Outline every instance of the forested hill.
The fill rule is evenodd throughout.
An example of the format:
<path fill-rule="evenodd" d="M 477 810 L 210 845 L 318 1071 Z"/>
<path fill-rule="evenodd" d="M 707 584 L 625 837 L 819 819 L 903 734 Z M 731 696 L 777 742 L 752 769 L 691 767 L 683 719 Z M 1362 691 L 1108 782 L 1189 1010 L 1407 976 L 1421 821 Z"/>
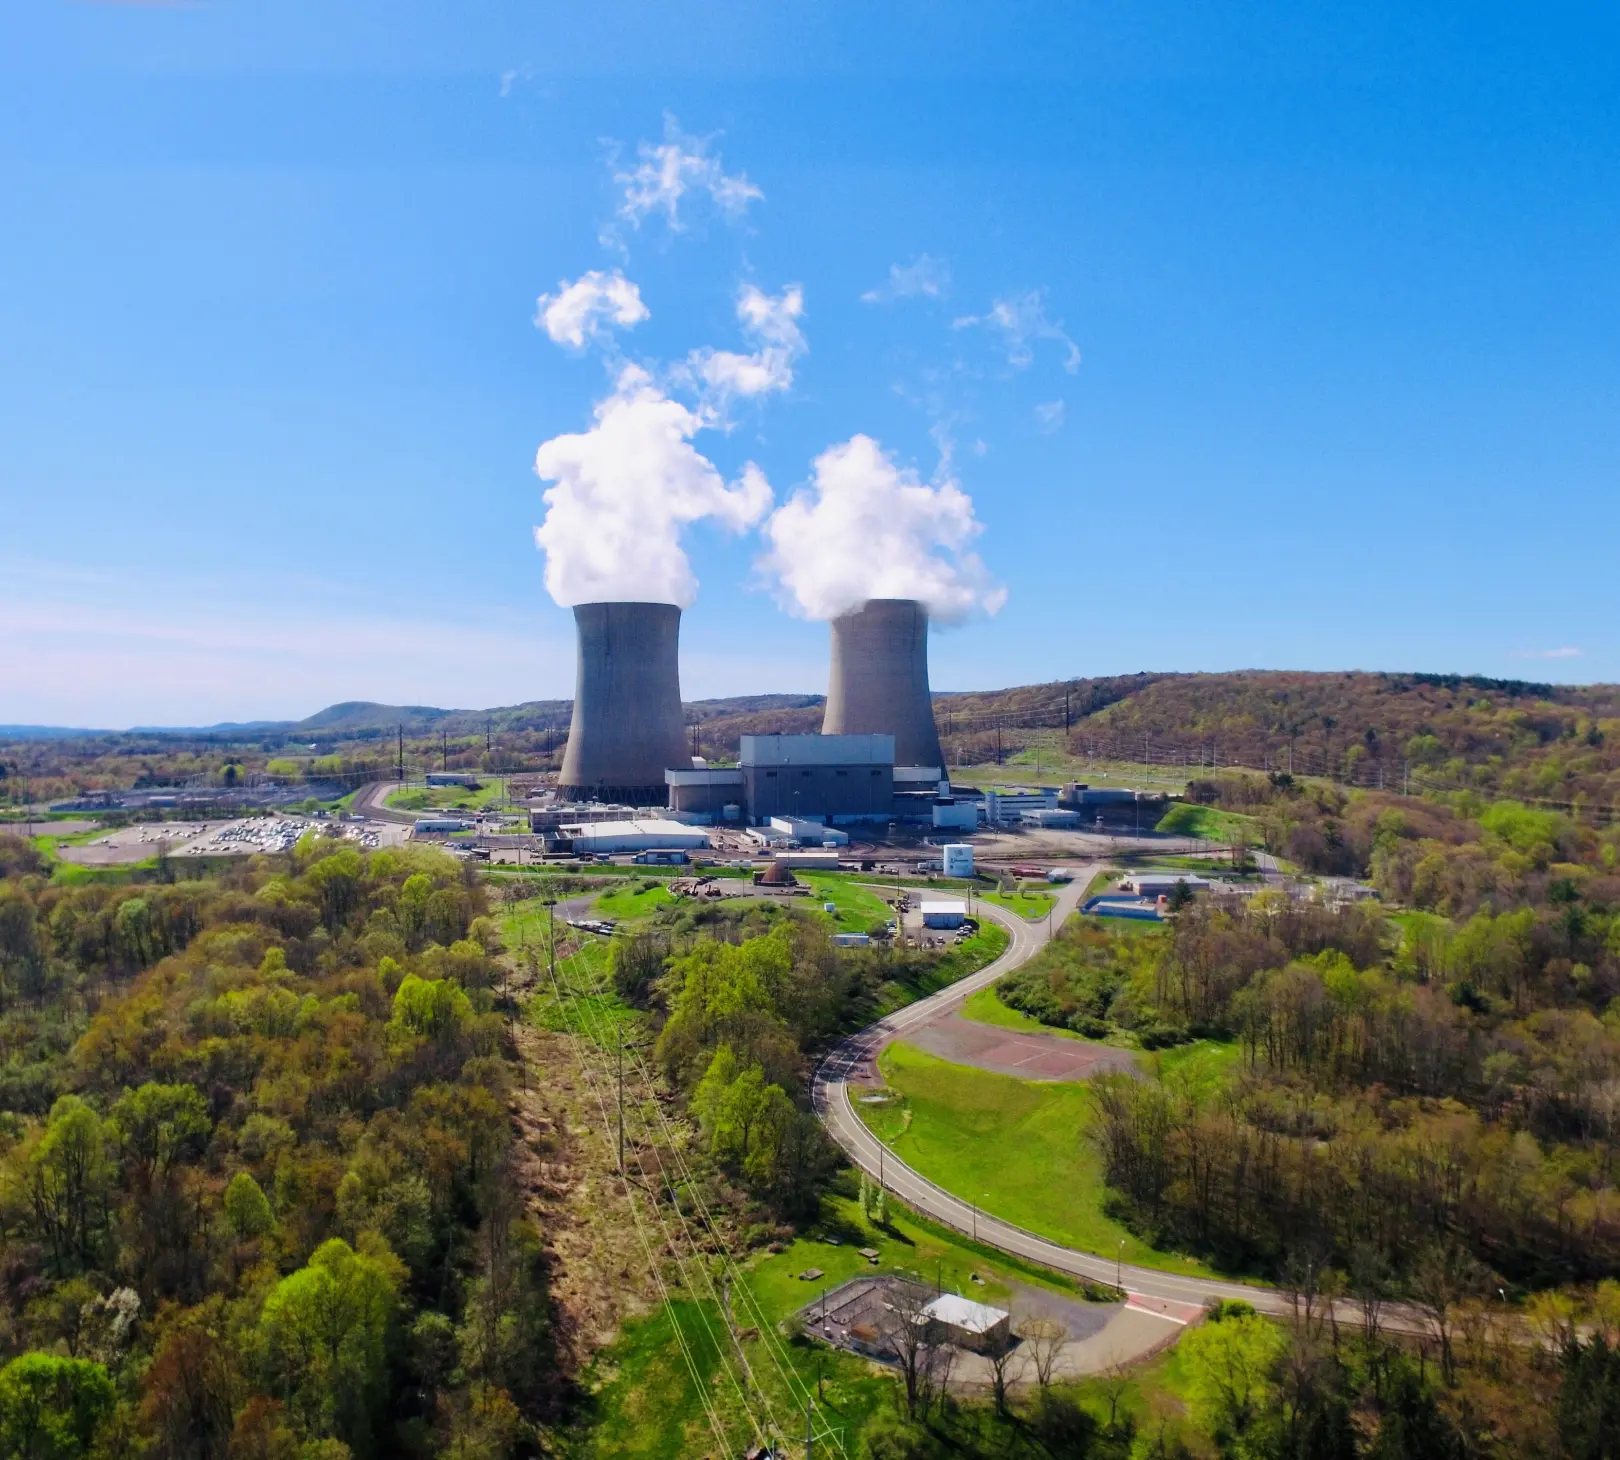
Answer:
<path fill-rule="evenodd" d="M 993 759 L 998 738 L 1005 757 L 1050 731 L 1065 731 L 1072 753 L 1176 765 L 1245 764 L 1333 777 L 1366 785 L 1396 785 L 1409 769 L 1430 784 L 1469 786 L 1488 793 L 1620 803 L 1620 685 L 1558 686 L 1472 676 L 1354 672 L 1239 671 L 1228 673 L 1069 681 L 992 693 L 936 697 L 940 723 L 953 764 Z"/>

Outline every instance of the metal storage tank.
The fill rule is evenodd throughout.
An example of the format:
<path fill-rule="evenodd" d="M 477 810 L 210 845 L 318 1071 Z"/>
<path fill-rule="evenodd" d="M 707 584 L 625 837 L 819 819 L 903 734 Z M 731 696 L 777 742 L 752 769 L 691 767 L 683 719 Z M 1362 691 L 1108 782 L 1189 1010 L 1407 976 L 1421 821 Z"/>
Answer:
<path fill-rule="evenodd" d="M 944 767 L 944 758 L 932 707 L 927 660 L 928 616 L 921 602 L 908 599 L 872 599 L 855 612 L 832 619 L 830 685 L 823 726 L 823 734 L 885 733 L 895 737 L 895 765 Z"/>
<path fill-rule="evenodd" d="M 666 804 L 665 770 L 691 767 L 677 672 L 681 609 L 668 603 L 610 602 L 576 605 L 574 611 L 578 641 L 576 693 L 559 789 L 565 799 L 621 802 L 638 806 Z"/>

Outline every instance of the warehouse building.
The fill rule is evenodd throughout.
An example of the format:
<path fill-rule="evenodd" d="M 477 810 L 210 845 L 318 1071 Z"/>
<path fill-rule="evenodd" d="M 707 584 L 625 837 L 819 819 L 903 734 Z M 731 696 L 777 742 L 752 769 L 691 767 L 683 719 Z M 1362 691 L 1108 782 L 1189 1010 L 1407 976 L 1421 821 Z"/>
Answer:
<path fill-rule="evenodd" d="M 705 849 L 711 845 L 708 834 L 699 828 L 673 820 L 651 818 L 633 820 L 566 824 L 561 827 L 562 837 L 570 842 L 575 853 L 596 855 L 657 850 L 682 850 Z"/>
<path fill-rule="evenodd" d="M 967 918 L 967 907 L 965 902 L 959 899 L 931 899 L 922 901 L 920 908 L 923 927 L 934 929 L 953 929 L 962 926 Z"/>

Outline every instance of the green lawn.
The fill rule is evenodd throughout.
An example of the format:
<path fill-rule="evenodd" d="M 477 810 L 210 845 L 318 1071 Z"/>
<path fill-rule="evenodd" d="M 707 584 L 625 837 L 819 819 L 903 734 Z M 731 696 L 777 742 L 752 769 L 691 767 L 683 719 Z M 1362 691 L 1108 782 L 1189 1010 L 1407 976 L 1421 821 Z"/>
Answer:
<path fill-rule="evenodd" d="M 1195 1258 L 1153 1250 L 1103 1211 L 1105 1187 L 1099 1158 L 1085 1137 L 1094 1115 L 1087 1085 L 1035 1083 L 950 1063 L 900 1042 L 886 1048 L 879 1065 L 889 1086 L 904 1098 L 904 1108 L 854 1106 L 876 1133 L 892 1135 L 891 1148 L 911 1166 L 964 1200 L 977 1200 L 997 1215 L 1070 1246 L 1110 1257 L 1122 1250 L 1126 1261 L 1182 1273 L 1209 1274 Z"/>
<path fill-rule="evenodd" d="M 826 873 L 795 873 L 799 880 L 811 889 L 817 906 L 832 902 L 838 910 L 833 915 L 838 931 L 868 932 L 874 922 L 886 921 L 894 915 L 878 894 L 844 876 Z"/>
<path fill-rule="evenodd" d="M 604 893 L 598 897 L 593 905 L 593 912 L 599 916 L 617 921 L 626 921 L 648 916 L 673 898 L 662 881 L 648 887 L 647 880 L 639 880 Z"/>
<path fill-rule="evenodd" d="M 1044 917 L 1055 906 L 1056 898 L 1053 894 L 1041 891 L 1020 891 L 1015 893 L 985 892 L 980 894 L 981 899 L 995 904 L 1006 909 L 1027 920 L 1036 921 Z"/>

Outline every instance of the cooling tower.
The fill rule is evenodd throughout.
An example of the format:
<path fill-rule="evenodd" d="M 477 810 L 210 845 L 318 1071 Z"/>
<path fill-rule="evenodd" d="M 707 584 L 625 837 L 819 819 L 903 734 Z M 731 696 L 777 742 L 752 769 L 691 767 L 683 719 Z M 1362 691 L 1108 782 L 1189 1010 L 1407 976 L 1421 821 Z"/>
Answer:
<path fill-rule="evenodd" d="M 883 733 L 894 736 L 896 765 L 945 767 L 932 707 L 927 664 L 928 618 L 922 603 L 907 599 L 872 599 L 856 611 L 831 620 L 831 676 L 823 728 L 823 734 Z"/>
<path fill-rule="evenodd" d="M 578 642 L 577 678 L 571 725 L 559 785 L 565 799 L 618 801 L 638 805 L 665 805 L 667 797 L 664 773 L 668 768 L 690 768 L 678 674 L 680 609 L 670 604 L 637 602 L 585 603 L 574 607 Z"/>

